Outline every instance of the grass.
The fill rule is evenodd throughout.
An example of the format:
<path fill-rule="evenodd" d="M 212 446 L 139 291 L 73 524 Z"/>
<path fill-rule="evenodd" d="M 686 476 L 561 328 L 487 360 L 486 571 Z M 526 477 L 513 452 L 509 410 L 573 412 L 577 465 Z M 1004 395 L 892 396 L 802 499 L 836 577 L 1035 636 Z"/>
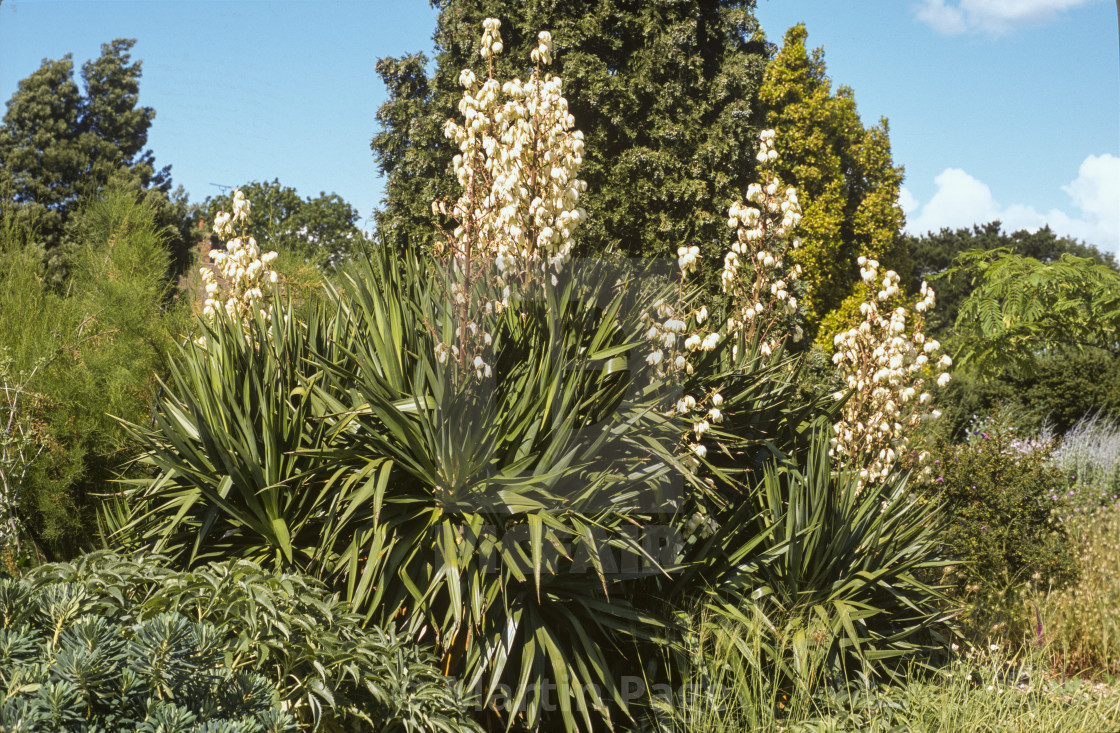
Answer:
<path fill-rule="evenodd" d="M 1038 600 L 1043 638 L 1050 655 L 1050 664 L 1059 673 L 1066 676 L 1079 675 L 1091 679 L 1120 678 L 1120 505 L 1102 510 L 1081 522 L 1078 534 L 1081 577 L 1075 585 L 1058 592 L 1045 594 Z"/>
<path fill-rule="evenodd" d="M 1072 730 L 1120 730 L 1120 690 L 1110 685 L 1055 678 L 1048 672 L 1046 652 L 1031 653 L 1028 657 L 1008 658 L 997 648 L 949 651 L 951 660 L 937 671 L 915 666 L 896 683 L 842 688 L 812 652 L 799 660 L 801 675 L 790 681 L 755 662 L 767 646 L 789 655 L 793 648 L 766 627 L 706 615 L 693 637 L 691 676 L 671 702 L 662 701 L 651 718 L 639 730 L 660 733 L 754 731 L 774 732 L 819 731 L 913 731 L 917 732 L 1000 731 L 1062 732 Z"/>
<path fill-rule="evenodd" d="M 1041 593 L 1037 599 L 1042 637 L 1049 654 L 1049 665 L 1059 674 L 1066 677 L 1076 675 L 1092 680 L 1120 678 L 1120 498 L 1120 422 L 1096 416 L 1079 421 L 1062 439 L 1051 460 L 1069 477 L 1070 486 L 1060 511 L 1071 540 L 1077 547 L 1080 577 L 1077 583 L 1058 592 Z"/>

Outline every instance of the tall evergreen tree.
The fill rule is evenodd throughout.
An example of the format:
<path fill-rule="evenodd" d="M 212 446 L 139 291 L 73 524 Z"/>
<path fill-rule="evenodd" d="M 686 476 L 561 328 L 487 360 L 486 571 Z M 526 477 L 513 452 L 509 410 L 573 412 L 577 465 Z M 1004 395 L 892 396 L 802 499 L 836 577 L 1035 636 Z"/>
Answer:
<path fill-rule="evenodd" d="M 40 68 L 18 84 L 18 90 L 8 103 L 0 133 L 0 192 L 19 206 L 13 213 L 20 219 L 33 223 L 39 241 L 52 240 L 56 242 L 60 238 L 64 223 L 77 206 L 79 195 L 77 186 L 87 163 L 81 146 L 79 122 L 83 103 L 82 95 L 73 78 L 72 56 L 68 54 L 60 61 L 44 60 Z"/>
<path fill-rule="evenodd" d="M 589 215 L 579 241 L 583 256 L 613 251 L 632 256 L 675 256 L 676 247 L 697 245 L 714 266 L 705 269 L 713 279 L 727 246 L 726 211 L 733 197 L 741 196 L 753 172 L 760 118 L 755 106 L 768 50 L 753 14 L 754 0 L 684 0 L 635 3 L 616 0 L 575 0 L 563 3 L 543 0 L 432 0 L 440 10 L 435 39 L 438 54 L 434 74 L 428 76 L 424 54 L 379 60 L 377 67 L 390 96 L 376 116 L 381 128 L 370 145 L 386 182 L 386 197 L 376 219 L 381 237 L 395 246 L 430 246 L 437 235 L 430 204 L 436 198 L 455 198 L 454 179 L 449 170 L 456 148 L 442 136 L 445 121 L 455 115 L 462 90 L 457 81 L 460 69 L 479 66 L 478 46 L 483 18 L 500 18 L 505 51 L 496 59 L 499 77 L 526 76 L 530 69 L 529 54 L 541 29 L 552 32 L 555 61 L 549 70 L 565 79 L 564 93 L 586 144 L 581 175 L 590 185 L 581 203 Z"/>
<path fill-rule="evenodd" d="M 800 23 L 786 32 L 782 48 L 767 67 L 760 98 L 766 110 L 766 124 L 777 131 L 778 171 L 782 179 L 796 186 L 803 202 L 802 247 L 795 253 L 809 290 L 803 300 L 808 309 L 810 325 L 820 325 L 822 340 L 829 340 L 850 315 L 856 315 L 864 293 L 857 292 L 860 279 L 856 258 L 861 255 L 877 259 L 884 268 L 895 269 L 906 279 L 909 268 L 906 248 L 900 237 L 905 215 L 897 201 L 904 170 L 892 162 L 887 119 L 865 129 L 859 117 L 852 88 L 841 86 L 833 93 L 825 65 L 823 48 L 808 52 L 806 27 Z"/>
<path fill-rule="evenodd" d="M 19 227 L 28 229 L 47 254 L 56 275 L 65 270 L 66 253 L 74 249 L 71 219 L 83 201 L 111 182 L 133 190 L 139 199 L 154 191 L 153 201 L 160 204 L 160 224 L 174 226 L 181 241 L 187 234 L 185 196 L 180 192 L 170 196 L 170 166 L 156 171 L 152 152 L 146 149 L 148 131 L 156 111 L 137 105 L 142 62 L 131 61 L 129 52 L 135 40 L 118 39 L 102 46 L 100 56 L 83 64 L 81 71 L 84 93 L 75 81 L 72 57 L 68 54 L 62 60 L 44 60 L 40 68 L 22 81 L 8 104 L 0 131 L 0 195 L 15 206 L 5 207 Z M 179 241 L 175 253 L 180 261 L 189 242 Z"/>

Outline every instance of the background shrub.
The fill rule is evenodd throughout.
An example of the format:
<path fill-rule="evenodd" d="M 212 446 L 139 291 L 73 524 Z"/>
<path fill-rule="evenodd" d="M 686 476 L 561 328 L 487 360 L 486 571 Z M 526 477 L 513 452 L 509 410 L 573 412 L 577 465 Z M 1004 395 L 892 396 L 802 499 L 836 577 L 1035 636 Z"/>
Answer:
<path fill-rule="evenodd" d="M 1120 500 L 1120 422 L 1099 415 L 1081 419 L 1062 437 L 1060 445 L 1053 453 L 1051 459 L 1054 464 L 1070 481 L 1067 515 L 1092 515 L 1099 509 L 1115 506 Z"/>
<path fill-rule="evenodd" d="M 1018 452 L 1012 444 L 1012 434 L 1005 429 L 992 427 L 990 432 L 978 432 L 971 443 L 960 445 L 941 443 L 933 455 L 932 471 L 922 488 L 930 498 L 945 502 L 951 520 L 940 537 L 948 554 L 965 561 L 947 576 L 956 596 L 970 603 L 966 618 L 968 629 L 975 634 L 1002 632 L 1016 639 L 1025 634 L 1030 621 L 1023 595 L 1029 585 L 1060 588 L 1077 578 L 1076 554 L 1057 510 L 1059 499 L 1068 489 L 1064 475 L 1049 463 L 1046 451 Z"/>
<path fill-rule="evenodd" d="M 67 288 L 60 293 L 49 286 L 40 251 L 29 243 L 30 233 L 7 224 L 0 231 L 0 358 L 7 363 L 0 388 L 21 381 L 26 391 L 15 420 L 29 426 L 37 458 L 29 467 L 16 498 L 22 555 L 63 560 L 97 544 L 96 496 L 134 455 L 138 448 L 113 416 L 144 423 L 158 388 L 157 377 L 185 324 L 186 312 L 169 300 L 167 233 L 156 224 L 156 207 L 125 189 L 109 189 L 87 202 L 75 221 L 82 245 L 73 251 Z M 12 404 L 4 399 L 0 405 L 0 422 L 7 424 Z"/>
<path fill-rule="evenodd" d="M 1011 369 L 984 380 L 966 370 L 955 372 L 941 400 L 944 416 L 939 427 L 942 433 L 959 441 L 964 440 L 973 421 L 998 412 L 1006 424 L 1022 435 L 1037 434 L 1044 425 L 1058 434 L 1064 434 L 1080 421 L 1098 414 L 1120 416 L 1120 361 L 1099 350 L 1077 352 L 1063 350 L 1058 353 L 1038 358 L 1034 373 L 1027 374 Z"/>

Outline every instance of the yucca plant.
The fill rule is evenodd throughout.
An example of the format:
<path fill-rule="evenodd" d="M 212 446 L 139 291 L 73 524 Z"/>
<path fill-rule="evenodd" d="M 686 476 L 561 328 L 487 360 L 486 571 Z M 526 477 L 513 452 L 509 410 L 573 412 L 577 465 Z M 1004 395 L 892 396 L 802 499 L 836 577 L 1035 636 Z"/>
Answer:
<path fill-rule="evenodd" d="M 948 647 L 953 606 L 941 588 L 929 582 L 938 570 L 953 562 L 944 558 L 939 537 L 948 519 L 939 505 L 908 489 L 908 476 L 895 472 L 887 480 L 861 485 L 856 472 L 837 466 L 829 455 L 830 426 L 822 421 L 817 423 L 807 454 L 769 462 L 746 504 L 757 512 L 738 530 L 759 540 L 737 576 L 742 586 L 712 584 L 709 606 L 733 617 L 760 615 L 789 621 L 789 626 L 774 633 L 791 635 L 784 643 L 794 652 L 787 658 L 776 657 L 767 661 L 785 674 L 798 677 L 812 647 L 821 647 L 833 678 L 891 676 L 900 665 L 920 662 Z M 688 582 L 689 571 L 680 580 Z"/>
<path fill-rule="evenodd" d="M 665 648 L 665 669 L 647 683 L 647 690 L 662 690 L 649 714 L 650 729 L 786 729 L 830 706 L 830 696 L 843 698 L 880 680 L 896 680 L 934 662 L 950 645 L 952 606 L 945 594 L 928 580 L 945 564 L 937 538 L 946 520 L 941 508 L 908 491 L 906 475 L 894 474 L 886 481 L 859 487 L 858 472 L 837 466 L 829 455 L 830 424 L 823 419 L 810 426 L 805 440 L 789 455 L 770 458 L 746 491 L 736 512 L 708 519 L 708 530 L 695 533 L 683 550 L 693 558 L 673 580 L 670 591 L 680 632 L 679 641 Z"/>
<path fill-rule="evenodd" d="M 333 428 L 327 449 L 343 494 L 366 490 L 367 504 L 340 517 L 328 536 L 338 554 L 335 569 L 355 603 L 381 624 L 400 621 L 421 639 L 431 639 L 445 667 L 488 702 L 506 685 L 510 711 L 523 711 L 523 722 L 534 726 L 544 713 L 545 685 L 553 684 L 566 726 L 591 725 L 593 709 L 609 719 L 611 709 L 627 710 L 617 682 L 626 667 L 638 665 L 632 643 L 664 632 L 659 621 L 626 599 L 626 585 L 660 570 L 658 553 L 645 550 L 634 533 L 674 508 L 665 503 L 675 476 L 667 459 L 676 440 L 675 425 L 663 415 L 664 386 L 647 380 L 641 321 L 600 271 L 543 290 L 541 300 L 515 299 L 496 321 L 492 333 L 495 370 L 491 380 L 461 379 L 455 360 L 440 361 L 437 334 L 453 337 L 457 311 L 432 291 L 444 283 L 407 256 L 401 264 L 384 255 L 354 273 L 333 296 L 353 327 L 345 358 L 314 386 Z"/>
<path fill-rule="evenodd" d="M 450 230 L 442 248 L 428 256 L 377 249 L 328 289 L 329 305 L 300 319 L 273 304 L 273 317 L 208 325 L 205 347 L 182 352 L 154 429 L 142 431 L 156 475 L 126 492 L 135 507 L 120 533 L 190 564 L 223 554 L 305 570 L 340 590 L 368 622 L 401 630 L 433 650 L 441 665 L 501 726 L 595 728 L 633 718 L 622 677 L 647 672 L 648 650 L 667 645 L 684 630 L 676 614 L 703 598 L 733 609 L 764 580 L 783 609 L 802 610 L 801 576 L 780 570 L 785 552 L 826 561 L 821 527 L 833 530 L 814 504 L 826 488 L 790 490 L 775 504 L 757 489 L 765 465 L 807 455 L 813 420 L 838 408 L 798 400 L 798 359 L 784 355 L 782 330 L 797 313 L 788 285 L 797 273 L 781 260 L 800 209 L 794 193 L 772 181 L 755 195 L 770 213 L 753 217 L 739 204 L 738 252 L 753 265 L 726 272 L 731 304 L 711 325 L 683 277 L 678 281 L 598 263 L 580 268 L 570 261 L 573 231 L 586 215 L 579 207 L 582 136 L 575 132 L 558 84 L 537 69 L 526 84 L 460 75 L 470 124 L 445 126 L 463 151 L 454 164 L 464 192 L 457 202 L 435 202 L 433 212 Z M 483 55 L 499 52 L 498 19 L 486 20 Z M 684 276 L 695 266 L 699 252 L 685 248 L 677 261 Z M 550 35 L 542 32 L 534 63 L 550 58 Z M 772 228 L 757 237 L 744 226 L 765 220 Z M 699 398 L 713 424 L 690 413 Z"/>
<path fill-rule="evenodd" d="M 335 359 L 338 323 L 329 312 L 314 307 L 305 319 L 297 319 L 290 302 L 269 321 L 257 314 L 243 321 L 225 316 L 197 323 L 205 345 L 193 342 L 181 347 L 151 426 L 130 425 L 131 431 L 148 449 L 138 460 L 151 468 L 154 477 L 128 482 L 122 497 L 131 509 L 122 515 L 119 504 L 106 504 L 102 524 L 119 536 L 112 539 L 116 545 L 139 543 L 189 564 L 211 559 L 242 558 L 277 568 L 312 571 L 327 504 L 346 498 L 324 493 L 323 464 L 309 449 L 322 446 L 324 425 L 316 420 L 307 386 L 317 368 L 317 359 Z"/>

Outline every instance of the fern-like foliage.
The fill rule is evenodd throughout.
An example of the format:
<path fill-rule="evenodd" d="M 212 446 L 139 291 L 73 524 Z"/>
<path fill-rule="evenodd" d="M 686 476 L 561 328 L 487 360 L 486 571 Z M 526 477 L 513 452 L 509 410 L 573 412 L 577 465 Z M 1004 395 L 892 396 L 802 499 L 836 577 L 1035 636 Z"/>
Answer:
<path fill-rule="evenodd" d="M 1120 356 L 1120 272 L 1090 259 L 1064 254 L 1056 261 L 1044 262 L 1000 248 L 988 251 L 976 250 L 960 254 L 946 276 L 962 271 L 972 277 L 974 289 L 961 306 L 956 325 L 962 339 L 957 361 L 961 365 L 972 365 L 982 374 L 993 374 L 1011 365 L 1030 373 L 1034 368 L 1038 356 L 1059 348 L 1100 349 Z"/>

